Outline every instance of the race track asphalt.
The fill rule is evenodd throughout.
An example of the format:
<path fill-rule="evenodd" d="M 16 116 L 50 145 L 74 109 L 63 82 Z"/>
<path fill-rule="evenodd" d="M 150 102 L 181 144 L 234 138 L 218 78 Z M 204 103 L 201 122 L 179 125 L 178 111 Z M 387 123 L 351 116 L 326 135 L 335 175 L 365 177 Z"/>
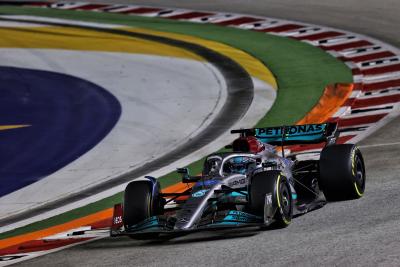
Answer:
<path fill-rule="evenodd" d="M 280 230 L 262 231 L 242 231 L 199 233 L 160 243 L 131 240 L 127 238 L 108 238 L 68 249 L 24 262 L 21 266 L 107 266 L 218 266 L 226 265 L 235 266 L 321 266 L 400 266 L 400 133 L 399 128 L 400 116 L 360 143 L 365 158 L 367 171 L 367 186 L 365 195 L 361 200 L 331 203 L 320 209 L 295 219 L 288 228 Z M 366 0 L 332 1 L 308 0 L 301 1 L 293 0 L 224 1 L 220 0 L 195 2 L 165 0 L 161 1 L 148 0 L 144 1 L 125 1 L 130 3 L 159 5 L 258 14 L 297 20 L 336 27 L 373 36 L 394 45 L 400 46 L 399 18 L 400 2 L 393 0 L 376 1 Z"/>

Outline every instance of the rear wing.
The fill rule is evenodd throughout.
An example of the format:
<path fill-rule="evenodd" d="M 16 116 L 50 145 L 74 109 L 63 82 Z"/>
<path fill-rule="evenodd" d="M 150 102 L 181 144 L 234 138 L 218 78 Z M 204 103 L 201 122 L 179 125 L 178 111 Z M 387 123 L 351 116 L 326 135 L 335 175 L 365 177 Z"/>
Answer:
<path fill-rule="evenodd" d="M 320 124 L 313 124 L 297 125 L 285 126 L 271 127 L 247 129 L 232 130 L 231 132 L 232 134 L 239 133 L 242 137 L 255 136 L 259 141 L 273 145 L 281 145 L 306 144 L 315 144 L 325 142 L 329 145 L 335 143 L 339 135 L 337 128 L 337 123 L 324 123 Z"/>

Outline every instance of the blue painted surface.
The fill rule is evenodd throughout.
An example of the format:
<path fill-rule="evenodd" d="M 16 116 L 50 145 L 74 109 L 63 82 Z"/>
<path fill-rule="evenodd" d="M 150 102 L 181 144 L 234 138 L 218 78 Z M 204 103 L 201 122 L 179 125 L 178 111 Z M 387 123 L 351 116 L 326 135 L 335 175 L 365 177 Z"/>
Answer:
<path fill-rule="evenodd" d="M 104 89 L 93 83 L 74 77 L 62 74 L 44 71 L 7 67 L 0 67 L 0 125 L 14 125 L 29 124 L 31 127 L 0 131 L 0 197 L 33 183 L 53 173 L 78 158 L 97 144 L 109 133 L 119 119 L 121 112 L 121 107 L 117 99 Z"/>
<path fill-rule="evenodd" d="M 196 188 L 205 186 L 206 187 L 212 186 L 218 183 L 220 183 L 220 181 L 215 179 L 216 180 L 212 179 L 210 180 L 206 180 L 197 182 L 194 187 Z"/>

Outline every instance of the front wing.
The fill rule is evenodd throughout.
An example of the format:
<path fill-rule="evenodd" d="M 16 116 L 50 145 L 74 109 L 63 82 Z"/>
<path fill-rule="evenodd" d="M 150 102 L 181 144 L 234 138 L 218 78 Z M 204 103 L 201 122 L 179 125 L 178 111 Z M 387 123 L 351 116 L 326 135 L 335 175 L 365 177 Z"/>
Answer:
<path fill-rule="evenodd" d="M 115 236 L 126 235 L 134 237 L 135 235 L 140 236 L 148 234 L 179 234 L 205 230 L 212 230 L 226 228 L 234 228 L 256 226 L 263 226 L 265 223 L 263 218 L 249 213 L 234 210 L 230 210 L 218 215 L 213 218 L 203 218 L 195 227 L 187 229 L 177 229 L 173 227 L 177 219 L 172 217 L 168 218 L 164 216 L 153 216 L 135 225 L 126 228 L 122 227 L 117 228 L 112 226 L 111 230 L 111 236 Z"/>

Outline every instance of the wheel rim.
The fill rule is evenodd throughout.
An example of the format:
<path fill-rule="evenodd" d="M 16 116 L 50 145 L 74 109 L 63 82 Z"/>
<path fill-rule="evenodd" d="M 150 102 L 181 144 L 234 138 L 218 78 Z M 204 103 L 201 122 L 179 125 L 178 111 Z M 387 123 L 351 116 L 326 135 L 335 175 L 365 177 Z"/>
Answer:
<path fill-rule="evenodd" d="M 281 183 L 280 186 L 280 200 L 282 212 L 283 217 L 289 221 L 291 220 L 292 207 L 291 206 L 291 196 L 288 187 L 285 183 Z"/>
<path fill-rule="evenodd" d="M 360 157 L 356 157 L 356 172 L 355 179 L 358 186 L 361 190 L 364 190 L 365 180 L 364 168 L 362 160 L 361 161 Z"/>

